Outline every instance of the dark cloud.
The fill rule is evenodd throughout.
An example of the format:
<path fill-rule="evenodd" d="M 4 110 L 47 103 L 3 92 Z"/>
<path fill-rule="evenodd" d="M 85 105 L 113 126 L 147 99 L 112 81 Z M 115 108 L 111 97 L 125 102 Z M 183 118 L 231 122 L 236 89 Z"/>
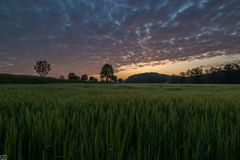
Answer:
<path fill-rule="evenodd" d="M 1 0 L 0 5 L 0 72 L 32 72 L 31 66 L 34 61 L 38 59 L 46 59 L 55 65 L 56 70 L 53 72 L 58 73 L 56 69 L 63 71 L 79 69 L 83 72 L 98 73 L 96 69 L 106 62 L 112 63 L 118 66 L 143 62 L 181 59 L 185 61 L 188 57 L 199 56 L 208 53 L 209 57 L 214 56 L 216 52 L 223 54 L 239 54 L 240 48 L 239 44 L 240 42 L 240 0 L 130 0 L 27 0 Z"/>

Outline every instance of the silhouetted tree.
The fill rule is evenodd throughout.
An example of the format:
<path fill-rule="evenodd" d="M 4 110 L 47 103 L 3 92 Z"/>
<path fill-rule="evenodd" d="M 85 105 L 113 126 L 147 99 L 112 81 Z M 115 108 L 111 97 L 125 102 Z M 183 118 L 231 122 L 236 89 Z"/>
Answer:
<path fill-rule="evenodd" d="M 101 82 L 104 82 L 105 77 L 102 75 L 100 75 Z"/>
<path fill-rule="evenodd" d="M 98 81 L 97 78 L 96 78 L 92 76 L 89 78 L 90 83 L 91 82 L 97 82 Z"/>
<path fill-rule="evenodd" d="M 68 80 L 78 80 L 80 78 L 74 73 L 69 73 L 68 76 Z"/>
<path fill-rule="evenodd" d="M 225 79 L 225 83 L 239 83 L 240 81 L 240 68 L 239 70 L 240 66 L 237 64 L 226 64 L 223 69 Z"/>
<path fill-rule="evenodd" d="M 219 68 L 215 67 L 211 67 L 209 70 L 209 73 L 219 72 L 223 70 L 222 69 L 221 67 Z"/>
<path fill-rule="evenodd" d="M 233 64 L 226 64 L 223 69 L 226 71 L 231 71 L 235 70 L 235 65 Z"/>
<path fill-rule="evenodd" d="M 60 80 L 64 80 L 65 79 L 63 75 L 62 74 L 59 78 Z"/>
<path fill-rule="evenodd" d="M 103 81 L 104 77 L 106 82 L 110 82 L 111 81 L 114 74 L 114 71 L 112 65 L 108 64 L 105 64 L 102 68 L 100 75 L 100 76 Z"/>
<path fill-rule="evenodd" d="M 205 73 L 208 74 L 210 74 L 210 70 L 209 69 L 205 69 Z"/>
<path fill-rule="evenodd" d="M 87 74 L 83 74 L 81 77 L 81 80 L 84 81 L 88 81 L 88 75 Z"/>
<path fill-rule="evenodd" d="M 112 82 L 117 83 L 118 81 L 118 79 L 116 75 L 113 75 L 111 79 L 112 79 Z"/>
<path fill-rule="evenodd" d="M 240 71 L 238 70 L 240 70 L 240 65 L 236 64 L 235 65 L 236 70 Z"/>
<path fill-rule="evenodd" d="M 197 68 L 193 68 L 190 73 L 190 76 L 192 80 L 192 82 L 196 83 L 200 83 L 203 82 L 202 76 L 203 74 L 203 69 L 200 67 L 195 67 Z"/>
<path fill-rule="evenodd" d="M 185 75 L 188 77 L 192 76 L 191 75 L 191 70 L 189 69 L 187 70 Z"/>
<path fill-rule="evenodd" d="M 180 72 L 180 76 L 185 77 L 186 76 L 185 72 Z"/>
<path fill-rule="evenodd" d="M 40 60 L 38 61 L 37 61 L 34 67 L 34 70 L 41 76 L 39 77 L 44 77 L 48 74 L 51 69 L 50 64 L 48 64 L 48 62 L 44 60 Z"/>
<path fill-rule="evenodd" d="M 223 71 L 221 67 L 219 68 L 216 67 L 212 67 L 204 72 L 206 73 L 205 78 L 206 83 L 223 83 L 224 79 L 224 74 L 221 72 Z"/>
<path fill-rule="evenodd" d="M 195 67 L 197 68 L 193 68 L 190 73 L 190 76 L 194 77 L 197 76 L 201 76 L 203 73 L 203 69 L 200 67 Z"/>

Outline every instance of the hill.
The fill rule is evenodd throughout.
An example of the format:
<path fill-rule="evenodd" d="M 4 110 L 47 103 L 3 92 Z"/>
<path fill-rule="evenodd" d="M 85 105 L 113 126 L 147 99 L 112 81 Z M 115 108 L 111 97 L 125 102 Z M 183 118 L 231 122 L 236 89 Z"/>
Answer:
<path fill-rule="evenodd" d="M 169 82 L 169 81 L 171 77 L 171 76 L 163 74 L 156 73 L 152 72 L 148 73 L 145 73 L 133 75 L 127 78 L 126 83 L 165 83 Z"/>
<path fill-rule="evenodd" d="M 12 84 L 16 83 L 17 85 L 17 83 L 24 84 L 31 84 L 52 83 L 59 83 L 67 81 L 65 80 L 60 80 L 52 77 L 48 77 L 42 78 L 38 76 L 22 75 L 18 75 L 4 74 L 0 74 L 0 84 Z"/>

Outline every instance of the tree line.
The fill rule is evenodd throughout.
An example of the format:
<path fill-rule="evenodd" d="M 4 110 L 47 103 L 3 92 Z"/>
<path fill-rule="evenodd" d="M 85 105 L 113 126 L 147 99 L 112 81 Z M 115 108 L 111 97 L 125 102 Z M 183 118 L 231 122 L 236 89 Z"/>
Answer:
<path fill-rule="evenodd" d="M 205 69 L 205 71 L 203 67 L 198 67 L 191 69 L 189 69 L 185 72 L 181 72 L 180 75 L 172 75 L 170 81 L 170 83 L 220 83 L 227 83 L 225 84 L 231 83 L 233 84 L 240 83 L 240 65 L 236 64 L 232 63 L 234 64 L 226 64 L 222 67 L 212 67 L 209 69 Z"/>
<path fill-rule="evenodd" d="M 144 82 L 151 83 L 157 82 L 166 83 L 240 83 L 240 66 L 237 64 L 227 64 L 222 67 L 212 67 L 209 69 L 205 69 L 205 71 L 203 67 L 198 67 L 190 69 L 189 68 L 186 72 L 182 72 L 178 75 L 177 75 L 168 76 L 171 78 L 167 79 L 166 77 L 163 79 L 161 78 L 165 76 L 158 77 L 154 76 L 154 82 L 145 80 Z M 114 70 L 112 65 L 108 64 L 104 64 L 102 68 L 101 67 L 100 78 L 101 78 L 100 82 L 115 83 L 122 83 L 124 79 L 118 79 L 118 77 L 114 74 Z M 45 61 L 37 61 L 34 67 L 35 71 L 41 76 L 39 77 L 44 77 L 48 74 L 51 69 L 50 65 L 47 61 L 43 60 Z M 79 76 L 72 72 L 70 74 L 69 72 L 67 79 L 70 80 L 77 80 L 93 82 L 98 82 L 98 79 L 92 76 L 88 77 L 87 73 L 80 76 Z M 150 75 L 142 75 L 144 76 L 148 76 L 148 77 L 144 79 L 151 79 Z M 64 76 L 60 76 L 59 79 L 65 79 Z M 158 79 L 162 79 L 161 81 Z"/>
<path fill-rule="evenodd" d="M 112 66 L 113 65 L 108 64 L 104 64 L 101 70 L 100 75 L 101 80 L 99 81 L 103 82 L 112 83 L 110 82 L 117 83 L 122 83 L 123 81 L 123 79 L 118 79 L 118 77 L 114 74 L 114 70 Z M 44 60 L 40 60 L 39 62 L 38 60 L 34 66 L 34 70 L 38 73 L 40 77 L 46 77 L 49 72 L 51 71 L 51 67 L 49 63 L 48 62 Z M 84 74 L 80 76 L 76 75 L 74 72 L 70 72 L 72 73 L 69 73 L 67 79 L 70 80 L 77 80 L 93 82 L 98 82 L 98 79 L 92 76 L 89 77 L 87 74 Z M 63 75 L 62 75 L 58 78 L 62 80 L 65 79 Z"/>

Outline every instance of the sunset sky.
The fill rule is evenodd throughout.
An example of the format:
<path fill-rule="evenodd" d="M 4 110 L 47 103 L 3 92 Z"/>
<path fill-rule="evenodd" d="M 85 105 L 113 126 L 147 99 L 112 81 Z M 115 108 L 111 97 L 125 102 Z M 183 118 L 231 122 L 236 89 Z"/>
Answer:
<path fill-rule="evenodd" d="M 52 66 L 52 70 L 49 75 L 58 77 L 73 72 L 80 75 L 86 73 L 90 75 L 98 75 L 103 64 L 108 63 L 113 65 L 119 77 L 125 78 L 133 74 L 147 72 L 157 72 L 167 74 L 179 73 L 193 67 L 218 65 L 231 62 L 240 63 L 240 0 L 0 0 L 0 73 L 23 74 L 37 75 L 32 68 L 36 60 L 47 60 Z"/>

